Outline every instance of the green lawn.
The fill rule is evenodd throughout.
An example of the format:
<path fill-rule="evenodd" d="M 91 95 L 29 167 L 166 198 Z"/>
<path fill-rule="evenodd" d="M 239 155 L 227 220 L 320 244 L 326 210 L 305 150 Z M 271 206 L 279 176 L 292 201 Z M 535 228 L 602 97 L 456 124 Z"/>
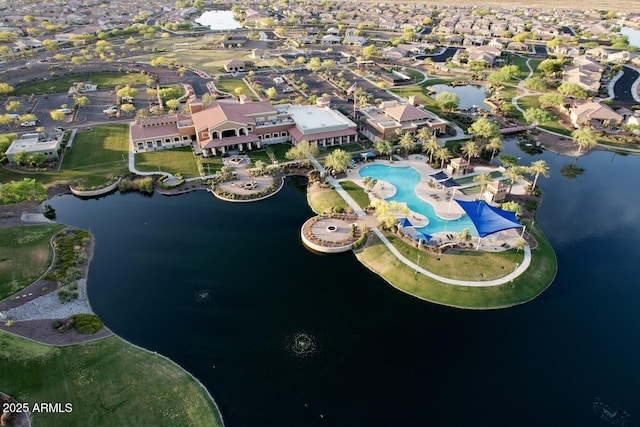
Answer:
<path fill-rule="evenodd" d="M 368 195 L 363 188 L 358 185 L 352 181 L 341 181 L 340 185 L 363 210 L 370 204 L 370 199 Z"/>
<path fill-rule="evenodd" d="M 387 236 L 396 249 L 408 259 L 416 261 L 420 254 L 420 266 L 434 273 L 447 278 L 462 280 L 480 280 L 480 281 L 497 279 L 514 270 L 523 260 L 523 251 L 511 250 L 499 253 L 471 250 L 456 253 L 438 254 L 427 253 L 416 248 L 396 236 Z"/>
<path fill-rule="evenodd" d="M 239 78 L 232 78 L 228 79 L 224 78 L 226 79 L 221 79 L 215 82 L 215 86 L 221 91 L 229 93 L 235 96 L 235 89 L 239 87 L 243 88 L 243 93 L 250 97 L 255 101 L 259 100 L 255 96 L 252 90 Z"/>
<path fill-rule="evenodd" d="M 114 336 L 91 343 L 62 347 L 45 346 L 0 331 L 0 370 L 2 374 L 2 391 L 22 402 L 60 402 L 72 404 L 72 413 L 34 413 L 33 424 L 53 427 L 88 426 L 223 426 L 220 416 L 215 406 L 199 383 L 176 365 L 161 357 L 139 349 Z"/>
<path fill-rule="evenodd" d="M 315 187 L 307 191 L 307 199 L 309 204 L 313 211 L 319 214 L 331 211 L 335 206 L 346 210 L 349 205 L 344 200 L 334 189 L 326 188 L 321 189 L 317 187 Z M 317 186 L 317 184 L 313 185 Z"/>
<path fill-rule="evenodd" d="M 52 260 L 52 250 L 50 244 L 51 237 L 65 227 L 61 224 L 40 225 L 5 227 L 0 228 L 0 299 L 7 297 L 29 285 L 43 274 L 50 265 Z"/>
<path fill-rule="evenodd" d="M 279 162 L 285 162 L 289 160 L 285 156 L 287 151 L 292 148 L 291 144 L 283 143 L 278 144 L 272 144 L 267 146 L 263 149 L 259 150 L 254 150 L 247 152 L 254 165 L 256 161 L 261 160 L 267 165 L 273 164 L 266 151 L 268 149 L 272 150 L 273 153 L 278 161 Z"/>
<path fill-rule="evenodd" d="M 363 151 L 363 147 L 359 144 L 356 143 L 352 144 L 348 144 L 336 146 L 330 146 L 324 149 L 321 149 L 319 153 L 318 158 L 322 158 L 334 151 L 338 149 L 351 153 L 354 153 Z"/>
<path fill-rule="evenodd" d="M 45 81 L 30 82 L 16 87 L 12 95 L 21 96 L 34 94 L 38 95 L 48 93 L 66 93 L 71 86 L 76 82 L 89 82 L 98 85 L 98 89 L 104 89 L 113 88 L 117 85 L 126 85 L 124 84 L 136 85 L 145 84 L 149 76 L 138 73 L 129 73 L 131 74 L 112 72 L 97 72 L 95 73 L 84 73 L 67 75 L 49 79 Z"/>
<path fill-rule="evenodd" d="M 137 170 L 149 172 L 161 171 L 173 174 L 180 174 L 185 178 L 200 176 L 197 165 L 197 159 L 190 146 L 168 149 L 150 152 L 135 153 L 135 162 Z"/>
<path fill-rule="evenodd" d="M 103 184 L 109 181 L 110 177 L 123 174 L 128 172 L 128 157 L 129 137 L 127 124 L 111 124 L 100 126 L 95 126 L 89 131 L 81 131 L 77 133 L 71 149 L 67 149 L 61 169 L 63 173 L 58 177 L 79 181 L 82 186 L 87 187 Z"/>
<path fill-rule="evenodd" d="M 527 230 L 535 236 L 538 242 L 538 247 L 532 250 L 532 261 L 530 267 L 520 276 L 510 282 L 498 286 L 484 287 L 472 287 L 449 285 L 419 274 L 401 262 L 373 235 L 371 245 L 356 254 L 359 260 L 395 287 L 410 294 L 429 301 L 445 305 L 463 308 L 478 309 L 491 309 L 508 307 L 530 301 L 540 294 L 553 282 L 557 269 L 557 261 L 552 247 L 538 228 L 528 225 Z"/>
<path fill-rule="evenodd" d="M 456 178 L 456 182 L 457 182 L 462 185 L 464 185 L 473 182 L 476 175 L 472 176 L 468 176 L 460 178 Z M 500 177 L 502 177 L 502 172 L 496 170 L 489 172 L 490 179 L 494 179 Z"/>

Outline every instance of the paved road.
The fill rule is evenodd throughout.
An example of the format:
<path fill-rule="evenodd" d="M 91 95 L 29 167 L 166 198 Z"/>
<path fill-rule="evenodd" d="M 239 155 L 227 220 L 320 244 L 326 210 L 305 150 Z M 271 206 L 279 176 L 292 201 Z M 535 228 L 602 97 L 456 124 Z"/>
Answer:
<path fill-rule="evenodd" d="M 458 47 L 454 47 L 450 46 L 446 47 L 441 53 L 430 55 L 418 55 L 414 58 L 418 60 L 423 60 L 430 57 L 433 62 L 446 62 L 447 59 L 454 56 L 457 51 L 464 48 Z"/>
<path fill-rule="evenodd" d="M 638 84 L 636 83 L 640 77 L 640 73 L 639 71 L 628 66 L 622 66 L 623 74 L 615 82 L 613 89 L 614 99 L 616 104 L 624 106 L 628 108 L 639 103 L 640 103 L 640 97 L 637 93 L 637 88 Z"/>

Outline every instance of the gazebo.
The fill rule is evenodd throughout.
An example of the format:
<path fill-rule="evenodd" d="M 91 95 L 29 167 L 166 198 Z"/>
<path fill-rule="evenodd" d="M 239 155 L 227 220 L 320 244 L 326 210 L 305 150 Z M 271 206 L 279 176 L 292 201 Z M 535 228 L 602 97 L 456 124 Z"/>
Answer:
<path fill-rule="evenodd" d="M 455 158 L 450 161 L 449 165 L 447 165 L 447 173 L 450 175 L 463 175 L 467 173 L 470 165 L 469 161 L 468 161 L 461 157 Z"/>

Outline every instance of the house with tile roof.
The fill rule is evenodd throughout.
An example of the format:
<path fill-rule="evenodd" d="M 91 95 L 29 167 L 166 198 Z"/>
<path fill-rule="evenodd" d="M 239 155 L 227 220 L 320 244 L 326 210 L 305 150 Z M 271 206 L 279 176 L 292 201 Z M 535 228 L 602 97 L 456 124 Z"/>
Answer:
<path fill-rule="evenodd" d="M 360 114 L 364 119 L 365 125 L 362 132 L 372 140 L 392 140 L 397 138 L 401 134 L 406 132 L 413 133 L 424 127 L 431 129 L 433 134 L 437 135 L 445 132 L 447 122 L 430 112 L 417 106 L 411 101 L 404 103 L 396 101 L 390 101 L 382 102 L 378 107 L 366 107 L 359 110 Z"/>
<path fill-rule="evenodd" d="M 586 102 L 570 109 L 570 117 L 573 125 L 577 128 L 587 125 L 597 128 L 619 125 L 624 121 L 624 117 L 606 105 L 595 102 Z"/>

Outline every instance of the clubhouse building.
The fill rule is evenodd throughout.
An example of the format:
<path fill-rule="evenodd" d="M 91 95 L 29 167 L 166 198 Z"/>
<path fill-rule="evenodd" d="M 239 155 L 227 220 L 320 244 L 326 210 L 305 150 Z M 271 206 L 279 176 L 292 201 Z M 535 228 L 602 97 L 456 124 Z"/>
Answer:
<path fill-rule="evenodd" d="M 196 153 L 207 157 L 221 155 L 229 151 L 247 151 L 261 148 L 266 145 L 275 143 L 290 142 L 294 145 L 303 140 L 314 143 L 320 148 L 358 142 L 357 125 L 341 113 L 324 104 L 308 106 L 286 104 L 274 105 L 268 102 L 252 102 L 245 99 L 239 102 L 223 100 L 214 102 L 205 106 L 200 101 L 189 104 L 190 114 L 179 114 L 139 120 L 130 125 L 130 139 L 136 152 L 151 151 L 188 145 L 192 145 Z"/>

